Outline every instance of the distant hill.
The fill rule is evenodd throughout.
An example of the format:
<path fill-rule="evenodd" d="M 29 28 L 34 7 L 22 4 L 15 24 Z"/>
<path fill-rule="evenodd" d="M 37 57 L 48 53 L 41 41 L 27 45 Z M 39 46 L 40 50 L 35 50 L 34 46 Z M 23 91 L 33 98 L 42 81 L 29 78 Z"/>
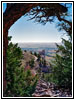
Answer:
<path fill-rule="evenodd" d="M 34 58 L 36 57 L 29 52 L 28 51 L 26 52 L 23 51 L 23 54 L 22 65 L 23 66 L 25 67 L 28 62 L 32 59 L 36 59 Z"/>
<path fill-rule="evenodd" d="M 46 47 L 52 48 L 56 48 L 56 44 L 54 43 L 18 43 L 18 46 L 22 48 L 48 48 Z M 60 44 L 62 43 L 57 43 Z"/>

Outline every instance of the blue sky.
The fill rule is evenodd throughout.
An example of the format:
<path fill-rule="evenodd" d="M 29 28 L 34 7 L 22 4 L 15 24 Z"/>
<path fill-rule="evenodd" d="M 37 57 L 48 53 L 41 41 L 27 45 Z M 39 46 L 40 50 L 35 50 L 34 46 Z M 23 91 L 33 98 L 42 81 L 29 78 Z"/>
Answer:
<path fill-rule="evenodd" d="M 33 20 L 27 21 L 29 17 L 28 16 L 26 17 L 23 16 L 13 24 L 9 30 L 9 36 L 12 36 L 12 40 L 11 41 L 15 43 L 24 42 L 61 42 L 62 34 L 65 32 L 58 32 L 57 28 L 55 27 L 55 23 L 50 24 L 50 23 L 45 24 L 47 25 L 42 25 L 39 23 L 34 23 L 34 21 Z M 3 4 L 3 10 L 4 12 L 6 8 L 6 4 Z M 65 36 L 63 37 L 67 39 L 67 37 Z"/>

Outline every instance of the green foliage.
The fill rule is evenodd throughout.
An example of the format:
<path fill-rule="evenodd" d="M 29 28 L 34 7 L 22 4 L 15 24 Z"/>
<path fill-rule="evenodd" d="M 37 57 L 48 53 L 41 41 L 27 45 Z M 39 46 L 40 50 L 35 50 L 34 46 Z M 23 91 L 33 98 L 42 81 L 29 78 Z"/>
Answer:
<path fill-rule="evenodd" d="M 40 54 L 37 55 L 38 59 L 36 60 L 40 61 L 41 57 Z"/>
<path fill-rule="evenodd" d="M 44 58 L 43 62 L 43 66 L 46 66 L 46 60 Z"/>
<path fill-rule="evenodd" d="M 24 52 L 27 52 L 25 49 Z"/>
<path fill-rule="evenodd" d="M 31 67 L 32 69 L 34 66 L 34 62 L 35 64 L 34 59 L 31 59 L 29 63 L 29 64 Z"/>
<path fill-rule="evenodd" d="M 20 96 L 24 97 L 27 96 L 31 96 L 35 89 L 35 88 L 37 81 L 37 76 L 32 76 L 31 71 L 29 70 L 25 71 L 23 66 L 22 68 L 21 65 L 22 53 L 21 49 L 16 45 L 18 44 L 15 44 L 9 43 L 7 53 L 7 69 L 6 76 L 7 84 L 6 91 L 4 95 L 10 97 L 22 97 Z"/>
<path fill-rule="evenodd" d="M 40 75 L 41 73 L 41 68 L 39 67 L 37 71 Z"/>
<path fill-rule="evenodd" d="M 38 22 L 44 25 L 48 22 L 50 23 L 55 21 L 57 16 L 57 19 L 59 16 L 59 19 L 61 15 L 62 17 L 64 13 L 65 14 L 68 10 L 65 6 L 60 4 L 61 3 L 46 3 L 44 4 L 39 4 L 39 6 L 35 7 L 32 8 L 29 12 L 24 15 L 26 16 L 30 16 L 30 20 L 34 19 L 35 22 Z"/>
<path fill-rule="evenodd" d="M 72 45 L 71 38 L 70 36 L 70 40 L 68 40 L 62 39 L 62 43 L 64 44 L 61 45 L 57 45 L 58 49 L 58 53 L 57 51 L 55 58 L 55 61 L 53 61 L 53 81 L 59 85 L 60 86 L 64 86 L 66 88 L 70 88 L 71 90 L 72 86 Z"/>
<path fill-rule="evenodd" d="M 40 65 L 45 66 L 47 65 L 46 60 L 44 59 L 40 59 L 39 62 Z"/>
<path fill-rule="evenodd" d="M 10 41 L 12 37 L 13 36 L 9 36 L 8 39 L 8 41 Z"/>
<path fill-rule="evenodd" d="M 53 80 L 52 77 L 52 73 L 43 73 L 42 77 L 45 81 L 50 82 Z"/>
<path fill-rule="evenodd" d="M 34 51 L 34 55 L 37 57 L 38 54 L 35 52 Z"/>

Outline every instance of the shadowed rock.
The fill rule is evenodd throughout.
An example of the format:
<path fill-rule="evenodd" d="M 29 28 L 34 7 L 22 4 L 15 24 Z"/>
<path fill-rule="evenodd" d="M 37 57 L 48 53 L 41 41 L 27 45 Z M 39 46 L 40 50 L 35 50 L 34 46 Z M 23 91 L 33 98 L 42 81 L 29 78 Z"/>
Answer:
<path fill-rule="evenodd" d="M 35 92 L 31 95 L 34 97 L 72 97 L 72 95 L 70 94 L 68 89 L 67 89 L 63 91 L 62 89 L 58 89 L 56 85 L 53 83 L 46 82 L 42 80 L 39 80 L 37 84 Z"/>

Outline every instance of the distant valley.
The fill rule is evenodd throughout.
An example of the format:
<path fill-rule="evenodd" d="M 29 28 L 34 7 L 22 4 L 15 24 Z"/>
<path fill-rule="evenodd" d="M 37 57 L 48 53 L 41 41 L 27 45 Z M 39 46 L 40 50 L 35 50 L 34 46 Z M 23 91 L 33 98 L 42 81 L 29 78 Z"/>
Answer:
<path fill-rule="evenodd" d="M 44 50 L 45 50 L 45 55 L 49 57 L 51 57 L 55 54 L 55 50 L 57 50 L 56 44 L 54 43 L 18 43 L 18 46 L 24 51 L 25 50 L 35 52 L 39 53 L 37 52 Z M 57 43 L 60 45 L 62 43 Z"/>

